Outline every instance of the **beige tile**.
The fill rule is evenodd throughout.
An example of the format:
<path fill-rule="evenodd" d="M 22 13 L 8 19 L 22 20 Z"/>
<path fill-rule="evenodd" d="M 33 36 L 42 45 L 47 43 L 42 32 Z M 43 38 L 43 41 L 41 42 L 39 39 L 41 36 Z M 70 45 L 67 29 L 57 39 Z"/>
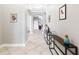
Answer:
<path fill-rule="evenodd" d="M 51 54 L 45 41 L 44 40 L 43 35 L 41 31 L 34 31 L 34 33 L 33 34 L 29 34 L 28 39 L 26 42 L 26 47 L 12 47 L 14 48 L 10 47 L 6 48 L 1 52 L 0 53 L 0 54 L 4 54 L 17 55 L 21 55 L 19 54 L 24 55 L 24 54 L 27 55 L 51 55 Z"/>

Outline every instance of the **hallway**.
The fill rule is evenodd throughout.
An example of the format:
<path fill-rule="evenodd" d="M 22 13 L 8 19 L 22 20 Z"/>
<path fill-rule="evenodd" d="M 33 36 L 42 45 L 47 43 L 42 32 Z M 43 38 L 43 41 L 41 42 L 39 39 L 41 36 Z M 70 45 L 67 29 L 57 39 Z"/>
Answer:
<path fill-rule="evenodd" d="M 0 55 L 15 55 L 13 54 L 20 55 L 18 54 L 23 55 L 57 55 L 59 52 L 59 55 L 65 54 L 68 55 L 72 55 L 76 54 L 76 55 L 78 54 L 79 56 L 79 25 L 78 27 L 79 23 L 79 4 L 74 4 L 76 5 L 72 4 L 21 4 L 23 5 L 19 4 L 18 5 L 14 4 L 1 4 L 0 7 Z M 44 31 L 42 30 L 46 30 L 47 31 L 46 34 L 47 35 L 46 40 L 44 40 L 43 33 Z M 69 50 L 68 49 L 67 51 L 65 44 L 64 45 L 66 38 L 68 43 L 67 48 L 68 46 Z M 52 44 L 48 44 L 47 46 L 46 42 L 50 42 Z M 46 28 L 46 24 L 47 26 L 49 28 Z M 70 48 L 74 48 L 72 49 L 70 49 Z M 52 49 L 52 54 L 51 52 Z M 68 51 L 70 50 L 71 50 L 72 51 Z M 58 53 L 55 52 L 57 51 Z M 67 17 L 66 15 L 67 13 Z M 48 31 L 49 30 L 51 31 Z M 57 48 L 58 47 L 60 48 Z"/>
<path fill-rule="evenodd" d="M 5 55 L 5 54 L 9 54 L 12 55 L 14 54 L 17 55 L 18 54 L 19 55 L 19 54 L 22 55 L 22 54 L 24 55 L 25 54 L 25 55 L 51 55 L 50 51 L 49 50 L 48 46 L 47 46 L 46 42 L 44 41 L 44 39 L 43 39 L 43 33 L 40 31 L 35 30 L 33 34 L 29 34 L 27 42 L 26 42 L 26 47 L 5 47 L 0 49 L 1 51 L 0 51 L 0 54 L 4 54 Z M 2 50 L 1 49 L 2 49 Z"/>
<path fill-rule="evenodd" d="M 31 51 L 27 54 L 34 54 L 39 55 L 37 54 L 41 55 L 43 54 L 47 55 L 51 54 L 45 41 L 44 42 L 43 33 L 41 31 L 35 30 L 34 33 L 29 35 L 26 45 L 28 49 L 26 50 Z"/>

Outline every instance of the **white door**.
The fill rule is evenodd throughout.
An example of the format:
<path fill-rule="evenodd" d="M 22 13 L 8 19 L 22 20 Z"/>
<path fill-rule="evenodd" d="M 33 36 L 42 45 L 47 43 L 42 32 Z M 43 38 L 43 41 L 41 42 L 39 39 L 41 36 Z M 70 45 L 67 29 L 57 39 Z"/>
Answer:
<path fill-rule="evenodd" d="M 38 20 L 34 20 L 34 29 L 38 29 Z"/>

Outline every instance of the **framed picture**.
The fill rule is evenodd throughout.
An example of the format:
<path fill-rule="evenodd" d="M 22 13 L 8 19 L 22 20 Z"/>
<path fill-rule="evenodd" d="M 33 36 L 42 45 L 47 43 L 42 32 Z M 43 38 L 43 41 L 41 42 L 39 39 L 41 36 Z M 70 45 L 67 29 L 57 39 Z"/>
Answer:
<path fill-rule="evenodd" d="M 51 16 L 49 14 L 48 19 L 48 21 L 51 22 Z"/>
<path fill-rule="evenodd" d="M 15 13 L 13 14 L 11 14 L 10 21 L 12 23 L 16 23 L 17 21 L 17 14 Z"/>
<path fill-rule="evenodd" d="M 65 20 L 66 18 L 66 4 L 62 6 L 59 8 L 59 20 Z"/>

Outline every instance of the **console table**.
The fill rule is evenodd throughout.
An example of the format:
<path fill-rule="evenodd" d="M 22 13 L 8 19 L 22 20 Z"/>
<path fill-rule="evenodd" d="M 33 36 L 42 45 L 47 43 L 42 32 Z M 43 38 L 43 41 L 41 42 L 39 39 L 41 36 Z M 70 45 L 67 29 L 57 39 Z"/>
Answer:
<path fill-rule="evenodd" d="M 54 34 L 52 35 L 53 38 L 55 40 L 53 41 L 54 46 L 57 47 L 61 52 L 64 55 L 67 55 L 67 51 L 70 51 L 73 55 L 78 55 L 78 48 L 73 44 L 70 43 L 69 46 L 65 46 L 64 43 L 63 43 L 64 41 L 63 41 L 64 39 L 58 36 L 58 35 L 54 35 Z M 58 46 L 56 43 L 56 41 L 59 42 L 65 48 L 64 52 L 62 51 L 61 47 Z M 72 47 L 74 49 L 76 50 L 74 52 L 71 50 Z M 58 55 L 58 53 L 54 47 L 55 50 Z M 51 49 L 51 48 L 48 48 Z M 53 53 L 53 52 L 52 52 Z M 74 53 L 75 52 L 75 53 Z"/>

